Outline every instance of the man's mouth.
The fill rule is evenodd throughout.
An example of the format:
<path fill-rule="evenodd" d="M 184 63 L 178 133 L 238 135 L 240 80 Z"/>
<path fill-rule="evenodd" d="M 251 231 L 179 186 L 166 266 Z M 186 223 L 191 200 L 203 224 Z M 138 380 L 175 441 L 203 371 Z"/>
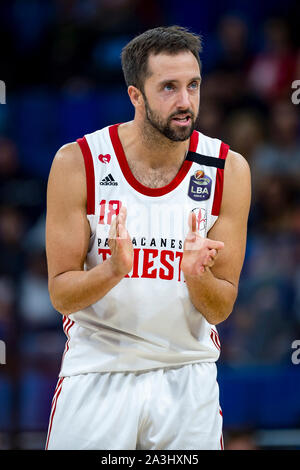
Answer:
<path fill-rule="evenodd" d="M 173 117 L 172 120 L 179 124 L 180 125 L 184 125 L 182 126 L 189 124 L 191 120 L 191 116 L 188 114 L 184 115 L 178 115 Z"/>

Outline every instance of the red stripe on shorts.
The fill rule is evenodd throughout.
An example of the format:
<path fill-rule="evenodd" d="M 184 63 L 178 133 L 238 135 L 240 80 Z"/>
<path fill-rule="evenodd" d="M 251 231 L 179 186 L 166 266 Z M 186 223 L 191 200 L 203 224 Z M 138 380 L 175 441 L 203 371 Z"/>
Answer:
<path fill-rule="evenodd" d="M 51 432 L 52 426 L 52 424 L 56 408 L 58 398 L 60 394 L 62 388 L 62 384 L 64 377 L 63 377 L 59 379 L 55 390 L 52 402 L 50 417 L 48 434 L 47 439 L 45 450 L 49 449 L 48 448 L 49 440 Z"/>
<path fill-rule="evenodd" d="M 221 450 L 224 450 L 224 448 L 223 435 L 221 434 L 220 442 L 221 448 Z"/>

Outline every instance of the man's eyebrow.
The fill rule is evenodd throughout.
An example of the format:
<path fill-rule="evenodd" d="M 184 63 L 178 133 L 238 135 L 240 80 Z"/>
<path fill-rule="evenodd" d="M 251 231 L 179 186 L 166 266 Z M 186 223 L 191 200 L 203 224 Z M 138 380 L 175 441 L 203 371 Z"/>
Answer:
<path fill-rule="evenodd" d="M 190 81 L 192 82 L 193 81 L 200 81 L 200 83 L 202 79 L 201 76 L 197 76 L 193 77 Z"/>
<path fill-rule="evenodd" d="M 165 79 L 158 83 L 160 85 L 164 85 L 170 83 L 178 83 L 179 81 L 180 80 L 172 79 Z M 190 82 L 197 81 L 201 82 L 201 78 L 200 76 L 196 76 L 192 78 L 188 81 Z"/>

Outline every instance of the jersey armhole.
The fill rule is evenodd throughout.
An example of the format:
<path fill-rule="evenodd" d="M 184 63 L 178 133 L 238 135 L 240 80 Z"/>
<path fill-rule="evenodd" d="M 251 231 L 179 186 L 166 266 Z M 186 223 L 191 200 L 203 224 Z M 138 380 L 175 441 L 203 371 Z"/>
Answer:
<path fill-rule="evenodd" d="M 219 215 L 221 204 L 223 191 L 224 177 L 224 168 L 217 168 L 215 185 L 214 198 L 212 208 L 212 215 L 217 216 Z M 226 160 L 230 146 L 226 144 L 222 142 L 221 141 L 219 156 L 220 159 Z"/>
<path fill-rule="evenodd" d="M 80 147 L 84 160 L 86 174 L 87 194 L 87 215 L 91 215 L 95 214 L 95 178 L 93 158 L 91 152 L 90 148 L 87 141 L 85 137 L 83 137 L 76 140 Z"/>

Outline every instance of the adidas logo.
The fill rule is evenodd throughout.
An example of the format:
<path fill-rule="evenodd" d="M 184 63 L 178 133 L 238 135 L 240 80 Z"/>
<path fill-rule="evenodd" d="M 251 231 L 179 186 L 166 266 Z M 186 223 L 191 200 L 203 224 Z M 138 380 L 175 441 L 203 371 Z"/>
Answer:
<path fill-rule="evenodd" d="M 116 182 L 111 174 L 109 174 L 109 175 L 102 179 L 102 181 L 100 181 L 100 185 L 110 185 L 117 186 L 118 184 L 118 182 Z"/>

